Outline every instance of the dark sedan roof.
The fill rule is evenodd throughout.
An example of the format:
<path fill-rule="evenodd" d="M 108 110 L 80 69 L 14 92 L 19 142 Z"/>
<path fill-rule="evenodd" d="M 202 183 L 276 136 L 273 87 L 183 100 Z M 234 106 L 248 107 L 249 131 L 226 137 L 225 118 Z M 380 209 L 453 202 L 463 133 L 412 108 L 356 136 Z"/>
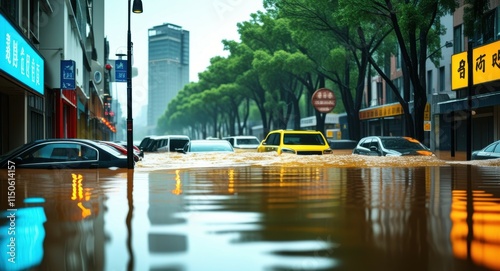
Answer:
<path fill-rule="evenodd" d="M 49 139 L 42 139 L 33 141 L 20 146 L 0 156 L 0 167 L 4 168 L 8 161 L 15 162 L 21 167 L 40 168 L 58 168 L 58 164 L 62 167 L 91 168 L 104 168 L 115 167 L 120 168 L 127 167 L 126 157 L 110 147 L 95 141 L 87 139 L 65 138 L 53 138 Z M 49 144 L 52 143 L 79 143 L 88 146 L 89 150 L 93 148 L 95 156 L 94 157 L 83 154 L 83 151 L 77 154 L 75 158 L 71 159 L 67 153 L 65 158 L 50 156 L 31 156 L 30 150 L 40 144 Z M 21 158 L 22 155 L 29 155 L 29 162 Z M 20 161 L 12 161 L 17 159 Z M 98 152 L 100 155 L 96 156 Z"/>

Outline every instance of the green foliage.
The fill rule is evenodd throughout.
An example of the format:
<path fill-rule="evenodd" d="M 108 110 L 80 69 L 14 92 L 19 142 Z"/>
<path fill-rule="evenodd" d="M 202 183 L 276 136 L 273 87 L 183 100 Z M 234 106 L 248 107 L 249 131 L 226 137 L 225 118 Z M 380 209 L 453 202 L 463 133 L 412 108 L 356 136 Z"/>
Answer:
<path fill-rule="evenodd" d="M 468 37 L 474 37 L 474 32 L 478 29 L 482 29 L 482 20 L 479 19 L 483 17 L 483 14 L 489 10 L 489 0 L 464 0 L 464 14 L 463 18 L 464 22 L 464 35 Z"/>
<path fill-rule="evenodd" d="M 264 0 L 265 12 L 251 13 L 250 20 L 237 24 L 241 42 L 223 39 L 224 48 L 230 53 L 228 57 L 215 56 L 207 70 L 199 74 L 199 81 L 186 86 L 170 104 L 159 124 L 165 130 L 180 129 L 189 125 L 193 128 L 205 125 L 213 126 L 218 125 L 215 121 L 229 121 L 226 126 L 231 127 L 245 119 L 258 120 L 266 127 L 270 123 L 286 123 L 305 112 L 311 114 L 310 96 L 319 86 L 333 89 L 337 97 L 335 112 L 340 113 L 345 110 L 351 118 L 350 126 L 359 125 L 358 115 L 367 78 L 375 75 L 374 70 L 369 74 L 368 63 L 384 69 L 388 66 L 390 55 L 400 48 L 407 53 L 409 63 L 421 52 L 420 48 L 426 48 L 428 52 L 437 52 L 429 57 L 436 61 L 440 56 L 439 38 L 446 30 L 439 22 L 440 17 L 454 10 L 456 6 L 455 0 L 384 1 L 378 0 Z M 414 72 L 418 71 L 418 63 L 414 63 Z M 351 136 L 356 131 L 350 131 Z"/>

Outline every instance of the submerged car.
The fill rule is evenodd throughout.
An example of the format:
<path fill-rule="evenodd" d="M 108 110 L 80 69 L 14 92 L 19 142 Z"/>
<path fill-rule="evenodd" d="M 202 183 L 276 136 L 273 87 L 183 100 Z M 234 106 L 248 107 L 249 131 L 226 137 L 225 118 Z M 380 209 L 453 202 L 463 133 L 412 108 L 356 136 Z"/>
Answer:
<path fill-rule="evenodd" d="M 16 168 L 60 169 L 69 168 L 77 168 L 81 169 L 96 168 L 127 168 L 127 157 L 110 146 L 103 143 L 90 140 L 80 139 L 44 139 L 25 144 L 1 156 L 0 157 L 0 168 L 5 170 L 8 164 L 15 163 Z"/>
<path fill-rule="evenodd" d="M 132 146 L 134 154 L 134 155 L 138 156 L 139 160 L 143 160 L 141 159 L 144 158 L 144 152 L 140 150 L 140 148 L 134 143 Z M 127 141 L 115 141 L 112 143 L 115 143 L 123 147 L 127 150 L 128 146 L 128 145 Z"/>
<path fill-rule="evenodd" d="M 119 143 L 108 141 L 99 141 L 99 143 L 103 143 L 115 149 L 121 153 L 123 155 L 127 156 L 128 151 L 126 143 L 125 145 L 123 145 Z M 133 157 L 135 162 L 142 160 L 141 156 L 139 156 L 139 154 L 133 147 Z"/>
<path fill-rule="evenodd" d="M 148 148 L 153 139 L 154 136 L 152 135 L 150 136 L 145 136 L 141 141 L 138 147 L 143 155 L 145 154 L 143 153 L 149 151 Z"/>
<path fill-rule="evenodd" d="M 178 149 L 182 149 L 184 146 L 190 139 L 188 136 L 182 135 L 164 135 L 162 136 L 151 136 L 145 137 L 141 143 L 142 147 L 140 148 L 145 152 L 164 152 L 175 151 Z"/>
<path fill-rule="evenodd" d="M 370 136 L 361 139 L 351 153 L 354 154 L 376 156 L 406 156 L 410 155 L 419 156 L 434 156 L 434 154 L 425 146 L 417 140 L 410 137 L 394 136 Z"/>
<path fill-rule="evenodd" d="M 500 158 L 500 140 L 499 140 L 490 144 L 484 148 L 483 149 L 472 152 L 471 156 L 471 160 L 480 160 L 493 159 Z"/>
<path fill-rule="evenodd" d="M 287 153 L 302 155 L 320 155 L 333 153 L 327 141 L 321 132 L 308 130 L 275 130 L 270 132 L 260 144 L 257 149 L 258 152 L 277 152 L 278 154 Z"/>
<path fill-rule="evenodd" d="M 158 145 L 157 150 L 159 152 L 175 152 L 175 151 L 183 149 L 183 148 L 190 140 L 189 136 L 183 135 L 168 135 L 164 136 L 158 137 L 154 140 L 158 141 Z"/>
<path fill-rule="evenodd" d="M 234 149 L 230 143 L 226 140 L 214 140 L 212 139 L 208 140 L 191 140 L 185 145 L 183 149 L 178 152 L 187 153 L 200 153 L 219 152 L 230 153 L 234 152 Z"/>
<path fill-rule="evenodd" d="M 225 137 L 222 139 L 229 141 L 233 147 L 233 148 L 238 149 L 257 149 L 260 143 L 259 139 L 255 136 L 227 136 L 229 137 Z"/>

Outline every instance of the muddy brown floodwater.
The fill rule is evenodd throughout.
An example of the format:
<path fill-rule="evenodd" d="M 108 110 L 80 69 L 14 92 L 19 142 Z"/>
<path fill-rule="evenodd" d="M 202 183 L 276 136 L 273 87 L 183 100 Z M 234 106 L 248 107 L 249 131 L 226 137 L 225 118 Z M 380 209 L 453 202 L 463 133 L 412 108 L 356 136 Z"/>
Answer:
<path fill-rule="evenodd" d="M 315 156 L 278 155 L 271 153 L 239 152 L 232 154 L 210 154 L 146 153 L 145 159 L 138 163 L 135 170 L 16 170 L 13 176 L 1 170 L 0 270 L 177 270 L 181 271 L 230 270 L 440 270 L 500 270 L 500 160 L 467 162 L 433 157 L 368 157 L 346 154 Z M 15 191 L 14 201 L 8 196 Z"/>

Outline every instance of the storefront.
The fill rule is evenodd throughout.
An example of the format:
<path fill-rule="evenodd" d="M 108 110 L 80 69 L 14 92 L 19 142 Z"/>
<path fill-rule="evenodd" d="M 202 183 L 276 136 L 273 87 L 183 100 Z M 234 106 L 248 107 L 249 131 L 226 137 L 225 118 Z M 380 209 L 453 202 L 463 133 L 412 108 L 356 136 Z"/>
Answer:
<path fill-rule="evenodd" d="M 16 27 L 0 13 L 0 49 L 2 57 L 0 57 L 0 154 L 4 153 L 14 148 L 27 142 L 42 138 L 44 138 L 46 129 L 44 119 L 44 100 L 45 96 L 44 77 L 44 60 L 37 50 L 18 31 Z"/>
<path fill-rule="evenodd" d="M 434 118 L 434 135 L 437 140 L 437 149 L 466 151 L 467 134 L 471 135 L 472 150 L 477 150 L 500 138 L 500 40 L 483 46 L 477 47 L 472 50 L 472 84 L 470 87 L 468 78 L 469 74 L 467 56 L 467 52 L 463 52 L 452 56 L 452 90 L 457 92 L 457 99 L 445 102 L 439 103 Z M 467 132 L 469 128 L 467 124 L 469 105 L 469 98 L 471 106 L 471 122 L 470 133 Z"/>
<path fill-rule="evenodd" d="M 404 127 L 400 124 L 404 123 L 402 106 L 398 103 L 384 105 L 382 106 L 372 107 L 365 109 L 360 110 L 359 115 L 361 123 L 361 132 L 362 136 L 376 135 L 387 136 L 397 136 L 404 135 Z"/>

